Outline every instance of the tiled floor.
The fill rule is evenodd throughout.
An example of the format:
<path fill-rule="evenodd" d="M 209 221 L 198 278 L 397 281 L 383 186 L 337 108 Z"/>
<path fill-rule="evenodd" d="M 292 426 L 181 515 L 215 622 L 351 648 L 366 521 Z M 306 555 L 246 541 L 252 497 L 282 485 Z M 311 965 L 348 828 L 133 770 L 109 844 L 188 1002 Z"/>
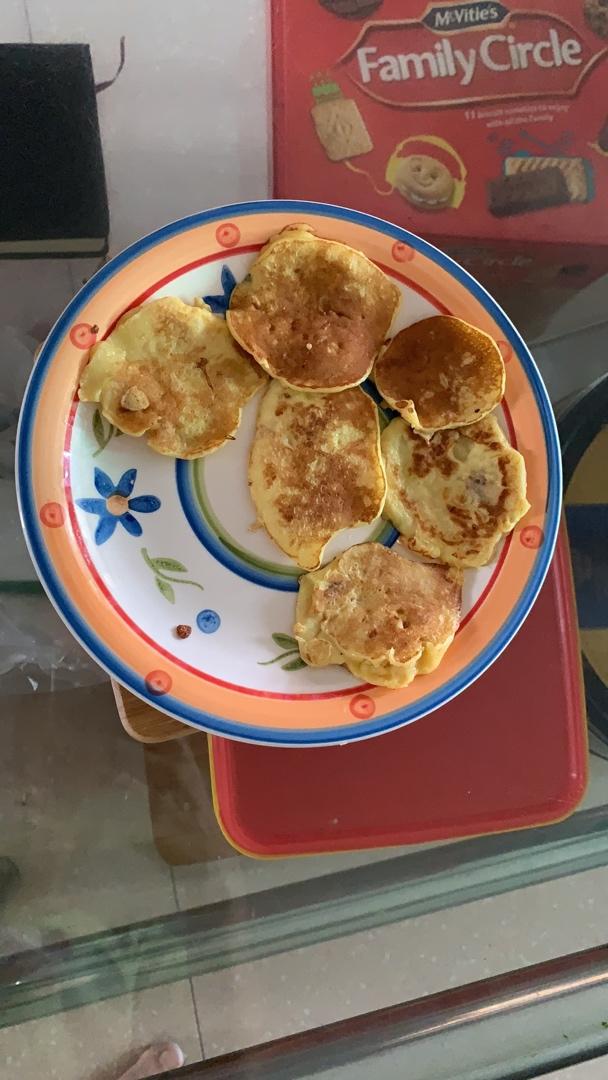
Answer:
<path fill-rule="evenodd" d="M 257 892 L 293 882 L 314 879 L 354 866 L 382 861 L 394 856 L 395 848 L 384 851 L 357 853 L 325 857 L 284 860 L 259 861 L 242 857 L 236 857 L 220 861 L 173 868 L 177 899 L 181 911 L 201 904 Z"/>
<path fill-rule="evenodd" d="M 534 963 L 603 942 L 608 914 L 608 867 L 422 917 L 255 962 L 194 979 L 194 994 L 204 1019 L 203 1034 L 207 1054 L 212 1055 L 407 1000 Z"/>
<path fill-rule="evenodd" d="M 200 1060 L 202 1055 L 196 1015 L 188 980 L 170 986 L 153 989 L 88 1006 L 61 1015 L 23 1024 L 16 1028 L 0 1030 L 0 1076 L 22 1080 L 112 1080 L 133 1061 L 146 1045 L 171 1039 L 179 1043 L 189 1062 Z"/>
<path fill-rule="evenodd" d="M 392 852 L 264 863 L 236 856 L 172 869 L 159 858 L 154 847 L 142 748 L 123 735 L 108 684 L 71 691 L 3 700 L 4 764 L 12 784 L 0 787 L 0 828 L 3 839 L 2 854 L 17 863 L 21 876 L 5 900 L 0 947 L 4 954 L 64 937 L 87 933 L 331 873 L 340 868 L 392 857 Z M 608 869 L 602 869 L 275 957 L 193 979 L 192 988 L 206 1055 L 210 1056 L 493 974 L 604 941 L 608 912 Z M 53 1062 L 50 1039 L 69 1060 L 78 1037 L 108 1062 L 140 1044 L 137 1026 L 141 1021 L 149 1038 L 173 1034 L 167 1016 L 154 1017 L 156 997 L 147 993 L 126 997 L 119 1011 L 125 1022 L 101 1040 L 98 1017 L 113 1016 L 116 1002 L 86 1007 L 74 1012 L 0 1032 L 0 1062 L 21 1055 L 23 1080 L 38 1078 L 41 1061 Z M 587 806 L 605 801 L 608 763 L 594 757 Z M 158 991 L 172 1018 L 174 997 L 184 1001 L 182 984 Z M 195 1014 L 191 999 L 178 1031 L 195 1036 Z M 73 1076 L 88 1080 L 83 1068 Z"/>
<path fill-rule="evenodd" d="M 98 686 L 52 694 L 33 693 L 21 698 L 2 698 L 2 759 L 4 775 L 11 775 L 11 783 L 0 786 L 1 854 L 17 863 L 20 876 L 3 909 L 0 949 L 4 953 L 31 943 L 81 935 L 176 910 L 170 869 L 159 859 L 153 845 L 141 748 L 124 734 L 118 722 L 109 683 Z"/>
<path fill-rule="evenodd" d="M 57 1074 L 64 1080 L 100 1080 L 112 1073 L 92 1071 L 95 1062 L 112 1064 L 147 1039 L 170 1037 L 182 1041 L 190 1056 L 202 1053 L 196 1036 L 200 1029 L 203 1053 L 209 1057 L 437 991 L 604 941 L 608 909 L 608 867 L 498 897 L 285 954 L 193 979 L 191 985 L 185 982 L 107 1002 L 0 1032 L 0 1064 L 19 1061 L 19 1077 L 34 1080 L 58 1059 L 65 1063 Z"/>
<path fill-rule="evenodd" d="M 608 1075 L 608 1064 L 605 1059 L 600 1058 L 560 1070 L 551 1074 L 551 1080 L 605 1080 Z"/>
<path fill-rule="evenodd" d="M 178 1042 L 190 1063 L 202 1058 L 201 1041 L 189 983 L 185 981 L 171 987 L 142 992 L 135 998 L 128 996 L 86 1007 L 58 1018 L 50 1018 L 0 1032 L 0 1068 L 3 1076 L 25 1080 L 112 1080 L 133 1062 L 146 1045 L 168 1039 Z M 601 1058 L 551 1073 L 551 1080 L 607 1080 L 608 1062 Z M 369 1062 L 340 1072 L 338 1080 L 369 1080 Z M 401 1080 L 403 1072 L 402 1066 L 387 1074 L 390 1080 Z"/>
<path fill-rule="evenodd" d="M 179 984 L 0 1031 L 0 1062 L 21 1057 L 20 1076 L 32 1080 L 41 1074 L 41 1061 L 52 1067 L 56 1054 L 73 1063 L 58 1075 L 87 1080 L 91 1066 L 76 1049 L 78 1039 L 109 1065 L 144 1039 L 168 1036 L 185 1038 L 191 1054 L 197 1052 L 196 1008 L 207 1057 L 493 974 L 604 940 L 608 911 L 608 871 L 599 870 L 233 968 Z M 0 941 L 4 953 L 63 937 L 78 935 L 333 872 L 339 867 L 391 857 L 392 852 L 264 863 L 233 857 L 188 867 L 169 868 L 155 853 L 141 748 L 126 737 L 118 725 L 108 685 L 57 694 L 33 694 L 19 702 L 4 698 L 5 765 L 13 782 L 0 789 L 0 819 L 4 854 L 17 862 L 22 877 L 5 900 Z M 593 758 L 593 780 L 587 797 L 589 806 L 602 800 L 608 764 Z"/>

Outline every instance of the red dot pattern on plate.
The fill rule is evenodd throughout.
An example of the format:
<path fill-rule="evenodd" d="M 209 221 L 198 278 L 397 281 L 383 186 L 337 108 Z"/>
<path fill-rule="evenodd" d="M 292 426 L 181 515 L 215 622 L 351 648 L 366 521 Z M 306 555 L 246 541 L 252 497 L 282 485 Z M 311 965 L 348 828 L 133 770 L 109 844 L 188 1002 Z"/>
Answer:
<path fill-rule="evenodd" d="M 538 549 L 544 541 L 544 532 L 540 527 L 533 525 L 522 528 L 520 535 L 520 541 L 525 548 Z"/>
<path fill-rule="evenodd" d="M 234 247 L 239 241 L 241 236 L 239 228 L 233 223 L 228 222 L 220 225 L 216 230 L 216 238 L 219 244 L 228 248 Z"/>
<path fill-rule="evenodd" d="M 64 512 L 62 506 L 56 502 L 47 502 L 39 509 L 39 516 L 43 525 L 50 528 L 58 528 L 64 525 Z"/>
<path fill-rule="evenodd" d="M 366 694 L 357 694 L 350 701 L 349 706 L 351 713 L 358 719 L 369 719 L 374 715 L 375 709 L 375 704 L 372 698 Z"/>
<path fill-rule="evenodd" d="M 395 242 L 392 247 L 392 255 L 394 260 L 398 262 L 406 262 L 410 261 L 414 258 L 415 252 L 413 248 L 408 245 L 401 242 Z"/>
<path fill-rule="evenodd" d="M 167 673 L 159 669 L 149 672 L 145 679 L 145 683 L 147 691 L 156 696 L 160 696 L 169 692 L 172 685 L 172 679 Z"/>
<path fill-rule="evenodd" d="M 69 335 L 71 343 L 76 347 L 83 350 L 91 348 L 95 343 L 97 339 L 98 328 L 94 327 L 89 324 L 84 323 L 80 323 L 73 326 Z"/>
<path fill-rule="evenodd" d="M 511 360 L 512 356 L 512 347 L 507 341 L 503 340 L 498 340 L 497 343 L 499 349 L 504 363 L 507 364 Z"/>

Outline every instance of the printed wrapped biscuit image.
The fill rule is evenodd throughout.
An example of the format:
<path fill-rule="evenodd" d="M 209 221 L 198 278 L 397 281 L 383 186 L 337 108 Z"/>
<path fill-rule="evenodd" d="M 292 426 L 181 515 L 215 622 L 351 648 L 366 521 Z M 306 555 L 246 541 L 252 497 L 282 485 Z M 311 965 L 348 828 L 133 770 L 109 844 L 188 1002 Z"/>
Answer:
<path fill-rule="evenodd" d="M 354 100 L 345 98 L 336 82 L 322 82 L 313 86 L 312 90 L 315 101 L 311 113 L 317 135 L 329 160 L 333 162 L 344 161 L 370 152 L 373 148 L 373 144 L 358 107 Z"/>
<path fill-rule="evenodd" d="M 522 172 L 488 181 L 488 206 L 490 213 L 496 217 L 506 217 L 565 205 L 570 202 L 569 190 L 565 176 L 559 168 L 553 167 L 531 172 Z"/>
<path fill-rule="evenodd" d="M 583 9 L 586 22 L 590 29 L 601 38 L 605 40 L 608 39 L 608 6 L 604 0 L 584 0 Z"/>
<path fill-rule="evenodd" d="M 505 175 L 509 176 L 521 173 L 534 172 L 549 168 L 557 168 L 564 174 L 571 202 L 585 202 L 590 198 L 589 181 L 584 159 L 579 157 L 520 156 L 506 157 L 504 164 Z"/>

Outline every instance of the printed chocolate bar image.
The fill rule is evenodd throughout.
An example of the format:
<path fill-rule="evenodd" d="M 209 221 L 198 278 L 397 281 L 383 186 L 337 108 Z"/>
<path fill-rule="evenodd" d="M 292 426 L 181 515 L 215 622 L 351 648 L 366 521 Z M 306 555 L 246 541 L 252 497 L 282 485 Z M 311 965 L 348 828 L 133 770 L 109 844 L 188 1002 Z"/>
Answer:
<path fill-rule="evenodd" d="M 373 149 L 373 144 L 363 118 L 355 101 L 344 97 L 338 83 L 325 81 L 312 86 L 312 91 L 315 103 L 310 111 L 317 135 L 329 160 L 335 162 L 342 161 L 368 153 Z"/>
<path fill-rule="evenodd" d="M 593 32 L 603 39 L 608 39 L 608 5 L 605 0 L 584 0 L 583 9 L 586 22 Z"/>
<path fill-rule="evenodd" d="M 510 176 L 501 177 L 490 181 L 488 185 L 488 210 L 496 217 L 506 217 L 570 203 L 570 195 L 566 179 L 562 171 L 555 166 L 530 172 L 520 172 Z"/>
<path fill-rule="evenodd" d="M 569 192 L 570 202 L 585 202 L 590 198 L 589 181 L 584 159 L 580 157 L 522 156 L 507 157 L 504 162 L 505 175 L 510 176 L 521 173 L 535 172 L 549 168 L 558 168 L 564 175 Z"/>

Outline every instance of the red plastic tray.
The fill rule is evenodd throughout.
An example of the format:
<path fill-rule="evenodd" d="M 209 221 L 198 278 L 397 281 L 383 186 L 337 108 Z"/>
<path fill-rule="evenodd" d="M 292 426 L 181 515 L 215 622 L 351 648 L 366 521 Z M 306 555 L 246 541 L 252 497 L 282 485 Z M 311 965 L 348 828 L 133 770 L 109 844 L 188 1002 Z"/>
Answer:
<path fill-rule="evenodd" d="M 343 747 L 288 749 L 245 744 L 214 736 L 209 738 L 216 814 L 227 839 L 241 852 L 258 857 L 277 857 L 410 844 L 504 831 L 554 822 L 571 814 L 583 796 L 587 771 L 587 747 L 576 617 L 567 544 L 563 529 L 551 568 L 538 599 L 523 628 L 490 670 L 449 705 L 398 731 Z"/>

